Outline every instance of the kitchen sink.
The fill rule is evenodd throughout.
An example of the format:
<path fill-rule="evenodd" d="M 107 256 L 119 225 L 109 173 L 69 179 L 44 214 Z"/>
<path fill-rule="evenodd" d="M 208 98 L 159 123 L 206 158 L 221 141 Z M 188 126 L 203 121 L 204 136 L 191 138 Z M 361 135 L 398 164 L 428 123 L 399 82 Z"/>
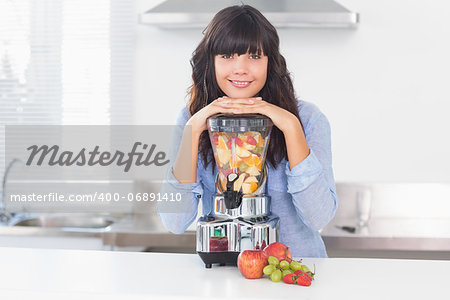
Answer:
<path fill-rule="evenodd" d="M 49 214 L 48 215 L 30 216 L 31 217 L 22 218 L 17 220 L 10 225 L 15 226 L 36 227 L 53 228 L 81 229 L 105 229 L 114 223 L 114 219 L 112 217 L 108 216 L 85 214 L 65 214 L 63 215 L 59 214 L 55 215 Z"/>

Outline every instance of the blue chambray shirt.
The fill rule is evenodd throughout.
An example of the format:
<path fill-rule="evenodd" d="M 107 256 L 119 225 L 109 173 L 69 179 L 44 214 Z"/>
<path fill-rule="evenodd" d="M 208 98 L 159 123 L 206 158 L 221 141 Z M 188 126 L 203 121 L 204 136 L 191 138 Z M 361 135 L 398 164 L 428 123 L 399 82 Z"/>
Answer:
<path fill-rule="evenodd" d="M 268 165 L 267 193 L 271 196 L 271 211 L 280 217 L 280 242 L 290 247 L 291 252 L 294 257 L 327 257 L 325 246 L 320 235 L 319 230 L 327 225 L 333 217 L 336 211 L 338 202 L 332 167 L 331 140 L 330 124 L 324 114 L 313 104 L 299 99 L 298 104 L 299 113 L 310 152 L 309 156 L 290 170 L 289 161 L 283 160 L 276 169 Z M 211 163 L 206 169 L 199 156 L 197 164 L 197 182 L 193 184 L 179 183 L 174 177 L 170 168 L 163 191 L 182 191 L 189 196 L 188 201 L 184 201 L 184 213 L 169 213 L 158 210 L 158 215 L 167 229 L 174 233 L 183 233 L 190 224 L 195 221 L 198 208 L 198 201 L 202 200 L 203 215 L 209 215 L 214 209 L 213 198 L 215 191 L 215 179 L 218 172 L 216 167 L 213 176 Z M 185 125 L 189 117 L 188 109 L 185 108 L 178 114 L 176 125 Z M 176 139 L 181 140 L 181 131 Z"/>

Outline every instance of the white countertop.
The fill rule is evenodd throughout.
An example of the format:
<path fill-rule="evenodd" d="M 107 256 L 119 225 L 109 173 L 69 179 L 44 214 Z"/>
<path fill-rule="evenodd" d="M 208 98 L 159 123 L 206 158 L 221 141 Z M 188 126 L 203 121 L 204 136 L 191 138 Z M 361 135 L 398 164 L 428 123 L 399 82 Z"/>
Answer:
<path fill-rule="evenodd" d="M 98 251 L 13 248 L 0 248 L 0 299 L 62 299 L 132 299 L 207 299 L 212 297 L 226 299 L 409 299 L 447 299 L 450 295 L 450 287 L 448 283 L 449 261 L 402 260 L 329 258 L 325 259 L 303 259 L 307 265 L 316 265 L 317 276 L 311 287 L 288 285 L 282 282 L 273 283 L 266 278 L 255 280 L 247 280 L 241 275 L 236 267 L 225 267 L 215 266 L 211 269 L 205 269 L 201 259 L 195 254 L 172 254 Z"/>

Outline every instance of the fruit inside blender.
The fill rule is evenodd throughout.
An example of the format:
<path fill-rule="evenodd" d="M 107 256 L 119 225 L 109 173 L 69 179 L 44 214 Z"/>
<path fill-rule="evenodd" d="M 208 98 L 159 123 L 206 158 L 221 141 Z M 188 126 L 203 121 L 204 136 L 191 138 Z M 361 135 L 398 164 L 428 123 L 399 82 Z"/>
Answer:
<path fill-rule="evenodd" d="M 222 189 L 226 191 L 227 177 L 229 174 L 234 173 L 238 175 L 238 179 L 234 183 L 234 190 L 237 191 L 241 190 L 244 195 L 253 194 L 259 188 L 261 176 L 261 171 L 264 164 L 265 152 L 267 141 L 258 131 L 248 131 L 243 133 L 223 132 L 211 132 L 211 139 L 215 157 L 219 171 L 219 177 Z"/>

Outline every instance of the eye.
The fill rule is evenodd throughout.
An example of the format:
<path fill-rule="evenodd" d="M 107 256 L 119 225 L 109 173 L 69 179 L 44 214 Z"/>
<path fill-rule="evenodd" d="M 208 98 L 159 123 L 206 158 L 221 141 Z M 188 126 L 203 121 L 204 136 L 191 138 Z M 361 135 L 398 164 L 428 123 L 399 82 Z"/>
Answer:
<path fill-rule="evenodd" d="M 262 56 L 255 54 L 250 55 L 250 58 L 253 59 L 260 59 L 261 57 Z"/>
<path fill-rule="evenodd" d="M 223 54 L 219 56 L 222 58 L 225 59 L 230 59 L 234 56 L 227 54 Z"/>

